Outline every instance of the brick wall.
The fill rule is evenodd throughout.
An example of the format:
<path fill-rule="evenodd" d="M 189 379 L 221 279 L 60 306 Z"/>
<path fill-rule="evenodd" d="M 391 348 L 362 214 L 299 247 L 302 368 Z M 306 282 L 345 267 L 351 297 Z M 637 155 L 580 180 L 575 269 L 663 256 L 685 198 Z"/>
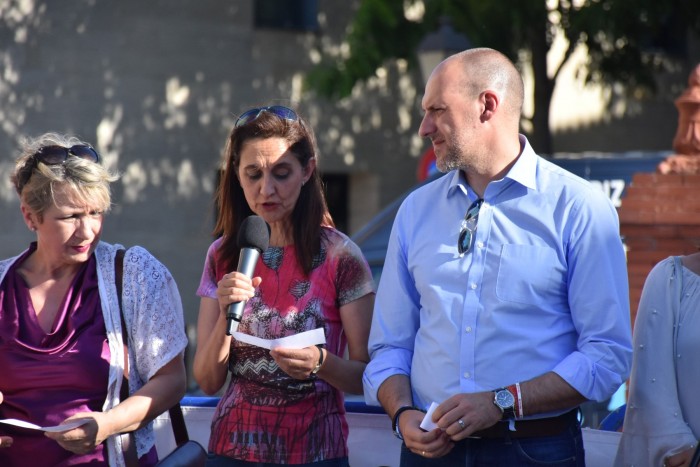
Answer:
<path fill-rule="evenodd" d="M 700 175 L 690 174 L 639 173 L 634 175 L 631 183 L 619 209 L 621 231 L 628 249 L 627 257 L 630 288 L 630 304 L 633 323 L 635 317 L 643 285 L 647 275 L 655 264 L 668 256 L 689 254 L 697 250 L 700 245 Z"/>

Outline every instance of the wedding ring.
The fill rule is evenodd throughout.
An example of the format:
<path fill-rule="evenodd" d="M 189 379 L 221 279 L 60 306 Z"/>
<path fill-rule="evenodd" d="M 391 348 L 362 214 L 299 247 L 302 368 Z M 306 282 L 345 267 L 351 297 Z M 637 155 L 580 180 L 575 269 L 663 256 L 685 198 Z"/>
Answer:
<path fill-rule="evenodd" d="M 461 428 L 461 429 L 465 429 L 465 424 L 462 419 L 458 419 L 457 422 Z"/>
<path fill-rule="evenodd" d="M 422 451 L 421 454 L 424 458 L 425 456 L 425 451 Z"/>

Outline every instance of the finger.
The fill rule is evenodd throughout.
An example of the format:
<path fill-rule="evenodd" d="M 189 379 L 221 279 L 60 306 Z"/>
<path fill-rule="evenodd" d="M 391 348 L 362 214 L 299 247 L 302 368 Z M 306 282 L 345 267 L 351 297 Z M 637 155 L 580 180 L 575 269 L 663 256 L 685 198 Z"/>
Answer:
<path fill-rule="evenodd" d="M 313 361 L 313 357 L 308 354 L 310 354 L 309 350 L 305 349 L 293 349 L 277 347 L 270 350 L 271 355 L 276 356 L 279 358 L 288 360 L 291 365 L 302 365 L 310 361 Z M 318 351 L 314 349 L 315 353 Z"/>
<path fill-rule="evenodd" d="M 446 414 L 459 406 L 459 402 L 457 398 L 461 395 L 457 395 L 449 398 L 438 405 L 433 413 L 433 420 L 436 421 L 440 420 Z"/>
<path fill-rule="evenodd" d="M 447 444 L 442 448 L 432 453 L 434 457 L 439 458 L 444 456 L 448 454 L 454 447 L 454 443 L 451 443 Z"/>
<path fill-rule="evenodd" d="M 442 457 L 447 454 L 451 451 L 454 445 L 453 443 L 449 443 L 437 447 L 427 446 L 425 448 L 417 449 L 412 449 L 412 451 L 421 456 L 430 459 L 438 458 Z"/>
<path fill-rule="evenodd" d="M 270 353 L 273 359 L 282 370 L 290 376 L 296 379 L 307 379 L 309 372 L 308 365 L 304 365 L 304 361 L 291 358 L 282 355 L 278 352 L 271 350 Z"/>
<path fill-rule="evenodd" d="M 415 453 L 421 455 L 422 451 L 434 454 L 440 452 L 444 449 L 445 445 L 451 442 L 448 437 L 444 435 L 440 429 L 435 429 L 428 432 L 421 431 L 417 432 L 404 433 L 404 440 L 408 448 Z M 414 435 L 407 438 L 407 434 Z"/>
<path fill-rule="evenodd" d="M 450 437 L 452 441 L 459 441 L 468 437 L 472 435 L 475 430 L 473 430 L 469 422 L 463 421 L 464 428 L 458 422 L 463 419 L 459 419 L 459 420 L 450 426 L 446 432 Z"/>

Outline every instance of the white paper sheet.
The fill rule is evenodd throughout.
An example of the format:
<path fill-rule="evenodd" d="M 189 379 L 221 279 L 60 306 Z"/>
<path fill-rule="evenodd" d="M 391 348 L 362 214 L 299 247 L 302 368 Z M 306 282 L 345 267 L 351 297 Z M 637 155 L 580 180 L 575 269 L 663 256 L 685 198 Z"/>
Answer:
<path fill-rule="evenodd" d="M 323 327 L 278 339 L 274 339 L 270 340 L 261 338 L 236 331 L 231 334 L 238 341 L 264 348 L 269 349 L 280 347 L 295 349 L 299 349 L 319 344 L 326 344 L 325 335 Z"/>
<path fill-rule="evenodd" d="M 89 419 L 84 419 L 76 420 L 60 425 L 48 427 L 42 427 L 38 425 L 28 422 L 22 420 L 12 419 L 0 419 L 0 423 L 12 425 L 24 428 L 43 431 L 48 432 L 61 432 L 70 430 L 78 427 L 88 423 Z"/>
<path fill-rule="evenodd" d="M 437 402 L 432 402 L 425 415 L 419 427 L 426 431 L 430 431 L 439 427 L 432 420 L 432 415 L 434 411 L 438 406 Z"/>

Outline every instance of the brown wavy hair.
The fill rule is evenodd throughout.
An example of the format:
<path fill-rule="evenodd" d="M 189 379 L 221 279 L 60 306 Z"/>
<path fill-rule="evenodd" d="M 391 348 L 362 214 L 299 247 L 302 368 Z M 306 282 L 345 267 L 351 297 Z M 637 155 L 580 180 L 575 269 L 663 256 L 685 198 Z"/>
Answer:
<path fill-rule="evenodd" d="M 241 149 L 246 142 L 253 139 L 282 138 L 290 144 L 290 150 L 305 169 L 312 158 L 316 158 L 316 167 L 307 182 L 302 187 L 291 217 L 296 258 L 308 276 L 312 268 L 313 258 L 320 252 L 322 230 L 323 226 L 335 227 L 328 209 L 318 168 L 318 152 L 313 132 L 306 122 L 300 117 L 295 121 L 283 119 L 270 112 L 263 111 L 256 119 L 231 130 L 227 142 L 224 154 L 224 165 L 215 198 L 218 215 L 213 235 L 224 237 L 218 251 L 218 263 L 228 272 L 235 270 L 239 259 L 240 249 L 236 242 L 242 221 L 250 215 L 254 214 L 247 202 L 237 174 L 240 162 Z M 217 273 L 223 270 L 217 267 Z"/>

